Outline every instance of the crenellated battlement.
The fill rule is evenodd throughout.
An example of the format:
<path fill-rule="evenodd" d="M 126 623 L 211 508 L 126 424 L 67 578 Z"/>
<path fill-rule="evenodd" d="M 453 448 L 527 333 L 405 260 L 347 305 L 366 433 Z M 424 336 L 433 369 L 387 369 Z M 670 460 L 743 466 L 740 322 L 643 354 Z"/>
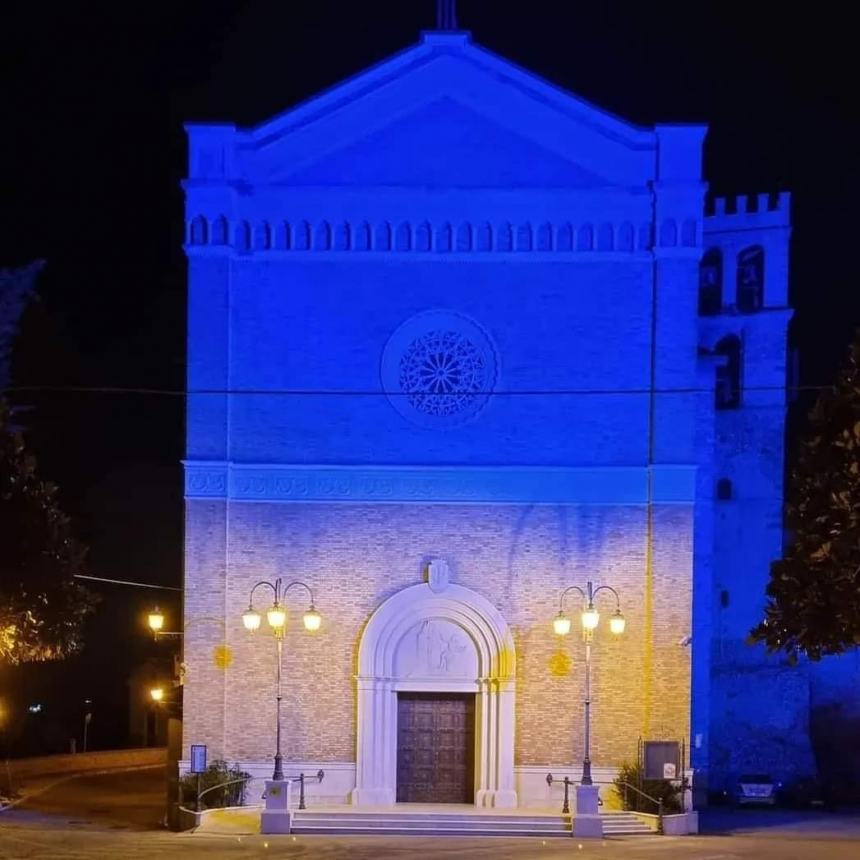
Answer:
<path fill-rule="evenodd" d="M 781 192 L 777 194 L 765 193 L 724 197 L 708 197 L 706 201 L 704 228 L 705 234 L 726 231 L 735 231 L 743 229 L 786 228 L 790 227 L 790 192 Z"/>

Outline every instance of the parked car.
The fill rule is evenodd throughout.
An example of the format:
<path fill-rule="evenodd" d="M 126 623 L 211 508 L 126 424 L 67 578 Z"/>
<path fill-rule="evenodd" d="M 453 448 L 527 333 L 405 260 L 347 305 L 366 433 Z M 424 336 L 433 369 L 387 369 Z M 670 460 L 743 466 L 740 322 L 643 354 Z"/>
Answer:
<path fill-rule="evenodd" d="M 735 804 L 740 805 L 775 805 L 777 798 L 776 794 L 777 784 L 769 775 L 761 774 L 747 774 L 739 777 L 735 794 Z"/>
<path fill-rule="evenodd" d="M 782 807 L 799 809 L 824 807 L 827 793 L 821 783 L 816 777 L 794 777 L 777 789 L 777 803 Z"/>

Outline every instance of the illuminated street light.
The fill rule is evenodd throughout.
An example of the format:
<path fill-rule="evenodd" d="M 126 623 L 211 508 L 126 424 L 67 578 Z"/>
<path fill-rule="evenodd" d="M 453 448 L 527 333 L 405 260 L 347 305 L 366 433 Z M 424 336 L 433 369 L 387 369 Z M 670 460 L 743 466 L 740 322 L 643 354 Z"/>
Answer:
<path fill-rule="evenodd" d="M 565 636 L 570 633 L 571 625 L 571 619 L 562 612 L 560 612 L 553 621 L 554 632 L 560 636 Z"/>
<path fill-rule="evenodd" d="M 260 614 L 251 607 L 242 616 L 244 628 L 252 632 L 257 630 L 260 628 L 262 619 Z"/>
<path fill-rule="evenodd" d="M 272 605 L 266 611 L 267 621 L 275 637 L 277 656 L 276 715 L 276 749 L 274 760 L 273 780 L 279 781 L 284 779 L 281 739 L 282 666 L 283 643 L 287 617 L 287 609 L 282 603 L 282 597 L 292 588 L 297 587 L 304 588 L 309 594 L 309 607 L 303 617 L 304 628 L 311 633 L 319 630 L 322 620 L 320 613 L 316 610 L 312 591 L 308 585 L 300 581 L 293 581 L 282 588 L 282 578 L 277 578 L 274 582 L 262 581 L 255 584 L 251 590 L 248 608 L 242 615 L 243 626 L 250 632 L 258 630 L 261 625 L 261 614 L 253 607 L 254 593 L 260 588 L 272 589 L 274 599 Z"/>
<path fill-rule="evenodd" d="M 310 632 L 315 632 L 320 629 L 322 619 L 320 614 L 313 605 L 303 614 L 303 621 L 305 629 Z"/>
<path fill-rule="evenodd" d="M 158 703 L 162 702 L 164 698 L 165 693 L 163 687 L 155 687 L 150 690 L 150 696 L 153 702 Z"/>
<path fill-rule="evenodd" d="M 582 599 L 583 605 L 581 613 L 582 633 L 586 651 L 585 668 L 585 733 L 583 767 L 581 785 L 592 785 L 590 750 L 591 718 L 591 648 L 594 632 L 599 624 L 600 616 L 594 604 L 595 597 L 602 591 L 607 591 L 614 595 L 616 608 L 610 619 L 610 631 L 617 636 L 625 631 L 626 622 L 620 608 L 620 600 L 617 590 L 605 584 L 594 589 L 593 582 L 587 581 L 585 590 L 575 585 L 570 586 L 563 591 L 560 598 L 558 615 L 553 619 L 553 628 L 555 633 L 562 636 L 570 634 L 571 620 L 564 612 L 564 600 L 569 592 L 576 591 Z"/>
<path fill-rule="evenodd" d="M 270 627 L 277 632 L 279 630 L 283 630 L 286 625 L 286 610 L 276 601 L 272 607 L 267 612 L 267 620 Z"/>
<path fill-rule="evenodd" d="M 581 620 L 584 631 L 594 631 L 598 626 L 600 617 L 598 611 L 592 606 L 587 606 L 581 614 Z"/>
<path fill-rule="evenodd" d="M 165 619 L 163 614 L 156 606 L 148 615 L 147 622 L 149 627 L 157 637 L 159 632 L 163 629 Z"/>

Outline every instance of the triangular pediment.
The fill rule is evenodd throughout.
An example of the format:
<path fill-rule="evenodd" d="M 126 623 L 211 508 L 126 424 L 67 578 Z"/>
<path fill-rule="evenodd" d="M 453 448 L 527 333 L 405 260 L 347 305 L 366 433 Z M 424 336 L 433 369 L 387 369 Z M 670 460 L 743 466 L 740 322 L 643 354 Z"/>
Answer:
<path fill-rule="evenodd" d="M 563 187 L 639 186 L 653 177 L 655 133 L 632 126 L 473 45 L 463 34 L 432 34 L 417 46 L 254 129 L 237 135 L 236 166 L 243 179 L 254 185 L 273 183 L 304 186 Z"/>
<path fill-rule="evenodd" d="M 450 98 L 443 98 L 426 105 L 374 132 L 335 151 L 299 170 L 290 170 L 289 165 L 277 165 L 272 179 L 303 185 L 500 187 L 597 187 L 607 184 L 606 180 L 522 134 L 500 126 Z"/>

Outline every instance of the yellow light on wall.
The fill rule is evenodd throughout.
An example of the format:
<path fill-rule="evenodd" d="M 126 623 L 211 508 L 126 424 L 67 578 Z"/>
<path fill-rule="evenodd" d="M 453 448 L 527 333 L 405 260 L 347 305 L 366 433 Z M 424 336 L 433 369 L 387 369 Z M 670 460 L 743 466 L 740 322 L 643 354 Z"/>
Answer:
<path fill-rule="evenodd" d="M 314 632 L 320 629 L 321 623 L 321 616 L 317 610 L 312 605 L 309 610 L 304 613 L 303 620 L 304 626 L 307 631 Z"/>
<path fill-rule="evenodd" d="M 164 622 L 164 616 L 156 606 L 148 615 L 147 620 L 148 626 L 154 633 L 158 633 L 163 628 Z"/>
<path fill-rule="evenodd" d="M 164 692 L 163 688 L 159 687 L 155 687 L 150 690 L 150 696 L 153 702 L 160 703 L 164 698 Z"/>
<path fill-rule="evenodd" d="M 267 620 L 271 628 L 276 629 L 276 630 L 284 628 L 286 623 L 286 611 L 280 605 L 276 603 L 267 612 Z"/>
<path fill-rule="evenodd" d="M 243 614 L 242 618 L 245 629 L 252 632 L 258 630 L 261 624 L 261 615 L 250 606 L 249 609 Z"/>
<path fill-rule="evenodd" d="M 610 619 L 610 632 L 617 635 L 623 634 L 626 626 L 626 621 L 620 610 L 617 610 L 614 615 Z"/>
<path fill-rule="evenodd" d="M 597 628 L 599 621 L 599 613 L 593 606 L 589 606 L 581 613 L 581 620 L 583 628 L 587 631 L 592 631 Z"/>
<path fill-rule="evenodd" d="M 563 636 L 570 634 L 571 624 L 571 620 L 562 612 L 561 612 L 553 619 L 553 628 L 556 635 Z"/>

